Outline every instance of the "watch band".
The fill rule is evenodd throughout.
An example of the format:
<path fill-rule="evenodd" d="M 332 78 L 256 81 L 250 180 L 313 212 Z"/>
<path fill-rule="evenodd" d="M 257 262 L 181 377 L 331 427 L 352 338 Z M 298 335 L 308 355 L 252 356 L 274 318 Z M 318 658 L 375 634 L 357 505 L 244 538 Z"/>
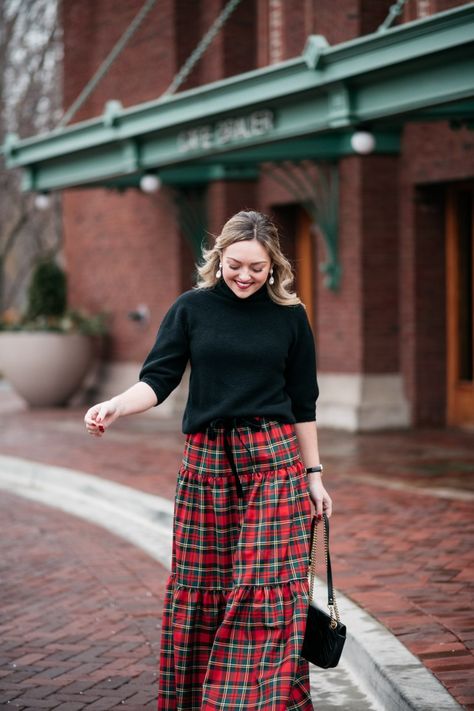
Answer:
<path fill-rule="evenodd" d="M 314 466 L 306 468 L 306 473 L 321 472 L 322 474 L 323 470 L 323 465 L 321 464 L 319 464 Z"/>

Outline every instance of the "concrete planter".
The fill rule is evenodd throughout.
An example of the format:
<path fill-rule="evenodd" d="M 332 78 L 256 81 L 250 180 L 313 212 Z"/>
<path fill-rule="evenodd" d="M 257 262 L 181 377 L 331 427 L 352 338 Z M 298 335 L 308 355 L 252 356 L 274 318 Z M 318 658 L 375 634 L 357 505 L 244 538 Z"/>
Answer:
<path fill-rule="evenodd" d="M 0 369 L 18 394 L 24 398 L 31 407 L 48 407 L 65 405 L 82 383 L 93 356 L 93 344 L 92 337 L 77 333 L 32 332 L 19 331 L 0 333 Z"/>

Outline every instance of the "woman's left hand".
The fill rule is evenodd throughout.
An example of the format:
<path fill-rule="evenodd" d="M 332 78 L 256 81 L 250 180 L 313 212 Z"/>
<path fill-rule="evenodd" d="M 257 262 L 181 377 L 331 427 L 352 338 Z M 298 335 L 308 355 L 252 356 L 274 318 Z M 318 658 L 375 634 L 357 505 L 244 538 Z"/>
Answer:
<path fill-rule="evenodd" d="M 323 484 L 321 474 L 318 472 L 308 473 L 308 481 L 310 498 L 315 507 L 318 518 L 321 519 L 324 511 L 329 518 L 332 513 L 332 501 Z"/>

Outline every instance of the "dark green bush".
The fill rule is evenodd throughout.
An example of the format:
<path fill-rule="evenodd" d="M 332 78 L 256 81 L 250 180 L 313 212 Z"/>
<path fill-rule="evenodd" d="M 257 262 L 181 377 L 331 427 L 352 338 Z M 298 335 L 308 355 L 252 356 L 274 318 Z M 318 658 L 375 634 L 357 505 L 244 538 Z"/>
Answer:
<path fill-rule="evenodd" d="M 45 260 L 37 264 L 33 272 L 28 294 L 28 305 L 26 313 L 26 320 L 34 319 L 40 316 L 53 316 L 60 317 L 66 312 L 67 306 L 67 281 L 66 274 L 58 264 L 52 260 Z"/>
<path fill-rule="evenodd" d="M 69 309 L 67 305 L 67 278 L 65 272 L 53 260 L 49 259 L 38 263 L 33 272 L 28 292 L 28 306 L 22 315 L 6 312 L 0 315 L 0 331 L 44 331 L 62 333 L 81 333 L 92 336 L 105 336 L 108 332 L 109 313 L 103 312 L 91 315 L 80 309 Z"/>

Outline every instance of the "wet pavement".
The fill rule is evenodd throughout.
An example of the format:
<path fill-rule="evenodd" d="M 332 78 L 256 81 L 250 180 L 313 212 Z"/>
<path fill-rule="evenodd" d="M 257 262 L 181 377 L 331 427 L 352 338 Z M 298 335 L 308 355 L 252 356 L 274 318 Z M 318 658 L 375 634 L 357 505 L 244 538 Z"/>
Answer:
<path fill-rule="evenodd" d="M 429 429 L 355 435 L 331 430 L 319 430 L 320 456 L 325 465 L 325 482 L 335 502 L 332 530 L 332 552 L 336 587 L 382 622 L 420 660 L 464 707 L 474 710 L 474 616 L 472 610 L 474 579 L 474 432 Z M 108 658 L 113 616 L 99 595 L 102 588 L 85 563 L 87 556 L 97 557 L 105 576 L 108 563 L 106 552 L 117 552 L 110 562 L 114 584 L 110 599 L 119 596 L 125 635 L 133 636 L 127 662 L 135 671 L 117 689 L 133 692 L 127 697 L 114 696 L 99 668 L 95 670 L 87 709 L 129 708 L 155 708 L 153 699 L 161 602 L 165 572 L 156 561 L 108 533 L 65 514 L 2 493 L 2 624 L 1 709 L 11 684 L 16 684 L 17 699 L 31 690 L 29 679 L 41 679 L 42 660 L 38 656 L 44 622 L 44 647 L 49 655 L 62 652 L 48 647 L 54 643 L 54 609 L 62 612 L 69 595 L 73 601 L 71 609 L 80 609 L 80 580 L 86 576 L 85 595 L 100 611 L 101 619 L 93 628 L 97 637 L 98 657 Z M 125 418 L 115 423 L 101 440 L 86 435 L 82 420 L 85 409 L 28 410 L 13 396 L 0 390 L 1 454 L 70 468 L 108 479 L 172 500 L 184 441 L 179 422 L 148 415 Z M 58 681 L 47 687 L 53 690 L 36 706 L 22 705 L 17 708 L 80 709 L 79 700 L 58 698 Z M 4 625 L 19 632 L 15 638 L 25 641 L 18 654 L 37 671 L 19 677 L 12 666 L 17 650 L 6 642 Z M 38 603 L 44 590 L 49 594 L 49 546 L 57 563 L 56 584 L 62 592 L 56 602 L 53 584 L 50 605 Z M 94 656 L 95 641 L 87 637 L 91 617 L 85 617 L 71 644 L 83 633 L 79 654 Z M 140 560 L 146 584 L 141 585 L 127 560 Z M 36 620 L 35 645 L 27 629 L 21 630 L 22 618 Z M 73 685 L 74 670 L 65 655 L 60 664 Z M 30 565 L 20 557 L 26 546 L 35 551 Z M 59 550 L 54 541 L 67 530 L 67 545 Z M 70 552 L 71 566 L 64 551 L 75 542 L 78 547 Z M 144 623 L 134 633 L 137 618 Z M 133 706 L 134 693 L 143 695 Z M 136 614 L 126 608 L 137 604 Z"/>
<path fill-rule="evenodd" d="M 160 623 L 156 611 L 162 607 L 167 570 L 133 546 L 97 527 L 49 507 L 1 492 L 0 509 L 3 533 L 0 538 L 1 578 L 0 709 L 56 709 L 64 711 L 123 709 L 156 709 L 156 661 L 159 651 Z"/>

